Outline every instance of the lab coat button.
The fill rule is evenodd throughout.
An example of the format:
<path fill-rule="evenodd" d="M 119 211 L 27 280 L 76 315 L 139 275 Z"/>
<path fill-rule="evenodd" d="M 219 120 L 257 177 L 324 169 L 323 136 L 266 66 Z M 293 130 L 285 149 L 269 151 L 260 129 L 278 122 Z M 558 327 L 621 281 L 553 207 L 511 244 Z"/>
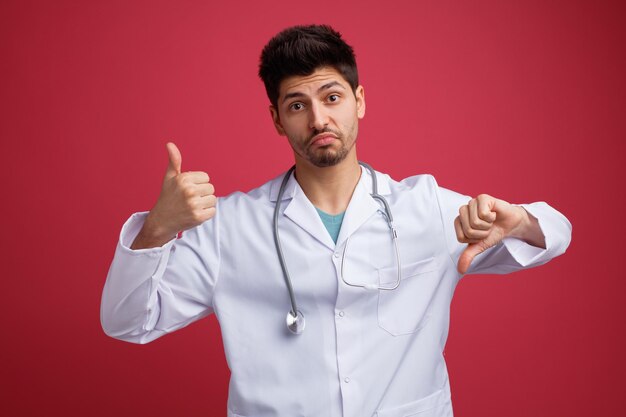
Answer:
<path fill-rule="evenodd" d="M 350 382 L 350 378 L 349 377 L 345 377 L 344 380 L 345 383 L 349 383 Z"/>
<path fill-rule="evenodd" d="M 339 252 L 334 252 L 333 255 L 335 258 L 339 258 L 340 255 Z"/>
<path fill-rule="evenodd" d="M 344 311 L 339 311 L 338 316 L 340 317 L 344 317 L 345 314 Z"/>

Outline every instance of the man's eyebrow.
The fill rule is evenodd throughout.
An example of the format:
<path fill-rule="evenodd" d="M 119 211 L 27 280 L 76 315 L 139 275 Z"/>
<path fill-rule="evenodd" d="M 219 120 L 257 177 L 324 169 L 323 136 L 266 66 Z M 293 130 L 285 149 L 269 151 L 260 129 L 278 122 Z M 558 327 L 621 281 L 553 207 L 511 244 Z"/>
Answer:
<path fill-rule="evenodd" d="M 337 81 L 333 81 L 323 85 L 318 89 L 318 93 L 326 89 L 330 89 L 332 87 L 338 86 L 345 90 L 345 88 L 342 84 Z"/>
<path fill-rule="evenodd" d="M 337 86 L 345 90 L 345 88 L 340 82 L 336 81 L 332 81 L 319 87 L 317 91 L 318 93 L 324 90 L 332 88 Z M 282 100 L 282 102 L 284 102 L 292 98 L 302 97 L 306 96 L 302 93 L 297 91 L 285 95 Z"/>
<path fill-rule="evenodd" d="M 300 92 L 294 92 L 287 94 L 283 97 L 282 102 L 284 102 L 291 98 L 302 97 L 304 96 L 304 94 Z"/>

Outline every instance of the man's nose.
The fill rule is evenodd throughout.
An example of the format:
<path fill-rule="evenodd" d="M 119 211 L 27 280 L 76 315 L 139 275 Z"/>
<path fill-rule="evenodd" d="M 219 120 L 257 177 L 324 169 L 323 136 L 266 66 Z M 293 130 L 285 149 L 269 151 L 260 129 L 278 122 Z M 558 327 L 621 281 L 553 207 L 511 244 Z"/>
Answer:
<path fill-rule="evenodd" d="M 323 130 L 328 124 L 328 115 L 325 108 L 324 108 L 323 104 L 314 102 L 310 107 L 309 119 L 309 127 L 313 130 Z"/>

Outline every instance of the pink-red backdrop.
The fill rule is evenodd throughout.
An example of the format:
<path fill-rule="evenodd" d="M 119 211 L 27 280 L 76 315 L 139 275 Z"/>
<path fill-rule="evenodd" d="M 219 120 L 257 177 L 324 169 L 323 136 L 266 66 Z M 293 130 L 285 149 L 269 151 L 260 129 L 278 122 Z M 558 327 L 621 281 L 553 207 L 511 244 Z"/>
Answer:
<path fill-rule="evenodd" d="M 274 33 L 291 24 L 328 23 L 340 30 L 356 50 L 368 111 L 360 129 L 359 157 L 398 179 L 418 173 L 433 173 L 441 185 L 468 194 L 489 193 L 512 202 L 547 201 L 568 216 L 575 227 L 569 253 L 546 266 L 508 276 L 469 276 L 460 283 L 452 305 L 451 334 L 446 348 L 456 416 L 623 416 L 625 331 L 624 212 L 626 77 L 624 9 L 621 2 L 577 1 L 385 1 L 251 2 L 171 1 L 4 1 L 0 4 L 2 181 L 2 265 L 0 414 L 4 416 L 225 416 L 228 376 L 217 322 L 212 317 L 143 347 L 106 338 L 99 325 L 100 294 L 122 224 L 132 212 L 150 209 L 158 194 L 166 163 L 165 141 L 174 140 L 183 152 L 183 169 L 208 171 L 220 195 L 252 188 L 286 169 L 292 161 L 288 145 L 272 130 L 264 90 L 256 75 L 259 50 Z"/>

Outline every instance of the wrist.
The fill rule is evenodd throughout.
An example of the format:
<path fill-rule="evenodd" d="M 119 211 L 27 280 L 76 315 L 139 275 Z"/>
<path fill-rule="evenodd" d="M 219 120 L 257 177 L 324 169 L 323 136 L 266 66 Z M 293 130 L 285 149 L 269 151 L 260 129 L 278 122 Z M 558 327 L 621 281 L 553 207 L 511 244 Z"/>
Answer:
<path fill-rule="evenodd" d="M 511 232 L 510 236 L 521 240 L 531 245 L 545 249 L 546 247 L 545 238 L 539 224 L 538 220 L 524 208 L 520 206 L 515 206 L 521 212 L 521 219 L 519 224 Z"/>
<path fill-rule="evenodd" d="M 177 232 L 171 232 L 162 226 L 159 221 L 155 219 L 151 212 L 149 213 L 145 220 L 141 230 L 139 232 L 132 244 L 130 249 L 143 249 L 163 246 L 166 243 L 176 237 Z"/>

